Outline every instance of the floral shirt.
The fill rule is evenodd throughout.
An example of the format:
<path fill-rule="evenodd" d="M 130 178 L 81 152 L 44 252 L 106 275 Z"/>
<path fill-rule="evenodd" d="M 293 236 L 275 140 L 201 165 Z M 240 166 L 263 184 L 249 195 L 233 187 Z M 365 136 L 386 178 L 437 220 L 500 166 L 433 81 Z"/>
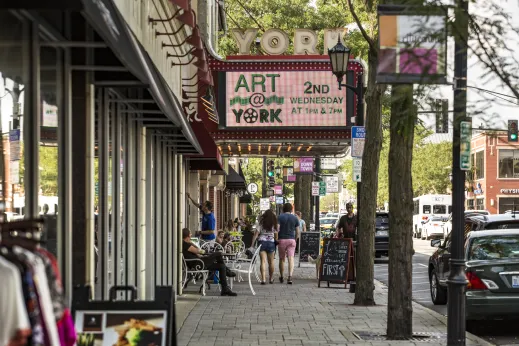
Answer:
<path fill-rule="evenodd" d="M 275 240 L 274 236 L 277 232 L 277 228 L 274 227 L 270 230 L 265 230 L 260 224 L 259 227 L 259 232 L 258 241 L 263 241 L 274 242 Z"/>

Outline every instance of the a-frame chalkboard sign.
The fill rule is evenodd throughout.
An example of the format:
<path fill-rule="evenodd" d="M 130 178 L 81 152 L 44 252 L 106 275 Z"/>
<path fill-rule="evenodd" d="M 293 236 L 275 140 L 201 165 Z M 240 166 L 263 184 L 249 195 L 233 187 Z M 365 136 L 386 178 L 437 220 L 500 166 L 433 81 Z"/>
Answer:
<path fill-rule="evenodd" d="M 346 288 L 350 278 L 354 276 L 350 271 L 354 271 L 355 266 L 354 264 L 353 239 L 347 238 L 325 238 L 324 240 L 320 264 L 318 283 L 319 288 L 321 281 L 326 281 L 329 288 L 331 283 L 335 283 L 344 284 L 344 288 Z"/>

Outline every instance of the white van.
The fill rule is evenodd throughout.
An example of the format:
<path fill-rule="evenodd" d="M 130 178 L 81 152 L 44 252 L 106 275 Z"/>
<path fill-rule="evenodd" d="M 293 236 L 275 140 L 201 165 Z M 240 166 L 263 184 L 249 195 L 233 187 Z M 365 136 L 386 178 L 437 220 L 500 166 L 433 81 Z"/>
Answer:
<path fill-rule="evenodd" d="M 425 222 L 433 215 L 447 219 L 452 210 L 452 199 L 451 195 L 422 195 L 424 196 L 417 197 L 413 199 L 414 204 L 413 213 L 413 236 L 416 238 L 421 237 L 423 224 Z"/>

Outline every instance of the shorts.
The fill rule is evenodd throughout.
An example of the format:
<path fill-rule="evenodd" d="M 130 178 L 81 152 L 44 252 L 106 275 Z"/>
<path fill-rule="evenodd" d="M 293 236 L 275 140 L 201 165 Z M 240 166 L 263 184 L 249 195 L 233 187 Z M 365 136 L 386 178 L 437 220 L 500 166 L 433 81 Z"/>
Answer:
<path fill-rule="evenodd" d="M 259 243 L 261 246 L 260 252 L 274 253 L 275 251 L 275 243 L 272 241 L 259 241 Z"/>
<path fill-rule="evenodd" d="M 278 247 L 280 258 L 281 259 L 285 259 L 287 256 L 292 257 L 295 255 L 296 243 L 295 239 L 279 239 L 278 242 L 279 242 Z"/>

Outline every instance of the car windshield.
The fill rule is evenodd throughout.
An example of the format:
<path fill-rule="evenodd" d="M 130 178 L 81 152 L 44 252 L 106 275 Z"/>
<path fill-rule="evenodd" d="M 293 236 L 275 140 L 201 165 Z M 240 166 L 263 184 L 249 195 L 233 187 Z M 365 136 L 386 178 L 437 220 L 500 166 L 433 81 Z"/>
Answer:
<path fill-rule="evenodd" d="M 320 224 L 325 225 L 332 224 L 336 222 L 336 219 L 324 219 L 320 221 Z"/>
<path fill-rule="evenodd" d="M 519 224 L 519 220 L 505 220 L 507 221 L 492 222 L 487 224 L 484 228 L 485 230 L 496 229 L 501 229 L 518 228 Z"/>
<path fill-rule="evenodd" d="M 471 245 L 469 253 L 469 260 L 483 260 L 504 259 L 519 258 L 519 237 L 518 233 L 513 235 L 505 235 L 495 236 L 479 237 L 474 239 Z"/>

